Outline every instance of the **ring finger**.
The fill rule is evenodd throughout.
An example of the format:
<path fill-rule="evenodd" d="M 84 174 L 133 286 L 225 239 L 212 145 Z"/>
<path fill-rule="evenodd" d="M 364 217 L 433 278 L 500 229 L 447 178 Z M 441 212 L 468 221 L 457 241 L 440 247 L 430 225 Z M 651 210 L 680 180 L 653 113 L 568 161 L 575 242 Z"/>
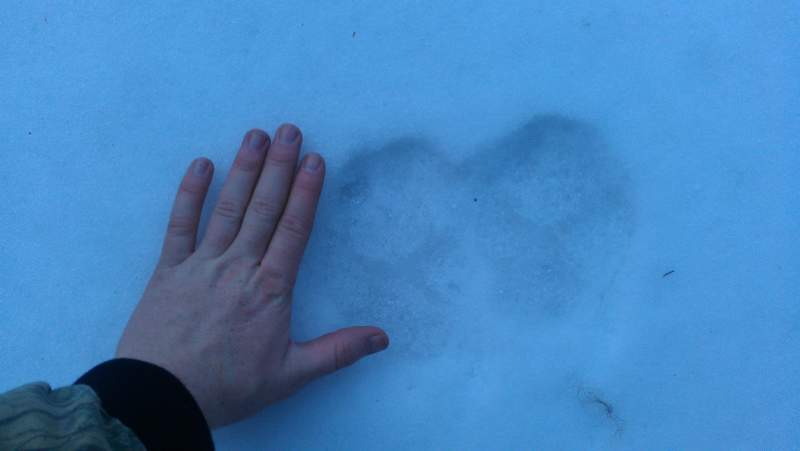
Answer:
<path fill-rule="evenodd" d="M 287 199 L 294 175 L 302 140 L 302 133 L 297 127 L 291 124 L 284 124 L 276 131 L 275 140 L 269 148 L 263 170 L 246 213 L 239 233 L 227 253 L 236 256 L 247 256 L 252 258 L 256 261 L 260 261 L 265 253 L 286 205 Z"/>

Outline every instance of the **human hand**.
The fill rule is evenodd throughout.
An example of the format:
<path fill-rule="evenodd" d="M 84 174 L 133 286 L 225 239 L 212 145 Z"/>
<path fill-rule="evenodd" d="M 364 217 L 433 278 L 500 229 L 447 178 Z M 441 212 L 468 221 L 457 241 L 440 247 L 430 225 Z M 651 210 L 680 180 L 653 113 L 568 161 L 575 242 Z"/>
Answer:
<path fill-rule="evenodd" d="M 377 327 L 348 327 L 303 343 L 293 341 L 290 336 L 292 293 L 300 261 L 310 234 L 324 178 L 325 166 L 321 157 L 313 153 L 305 157 L 299 170 L 295 170 L 302 140 L 300 130 L 286 123 L 276 133 L 275 143 L 261 130 L 251 130 L 245 137 L 221 193 L 200 246 L 195 250 L 197 230 L 202 208 L 213 173 L 213 163 L 204 158 L 197 159 L 183 178 L 173 206 L 159 262 L 118 344 L 116 357 L 137 359 L 153 363 L 170 371 L 184 383 L 197 401 L 212 429 L 238 421 L 257 412 L 268 404 L 288 396 L 310 381 L 351 364 L 365 356 L 386 349 L 389 337 Z"/>

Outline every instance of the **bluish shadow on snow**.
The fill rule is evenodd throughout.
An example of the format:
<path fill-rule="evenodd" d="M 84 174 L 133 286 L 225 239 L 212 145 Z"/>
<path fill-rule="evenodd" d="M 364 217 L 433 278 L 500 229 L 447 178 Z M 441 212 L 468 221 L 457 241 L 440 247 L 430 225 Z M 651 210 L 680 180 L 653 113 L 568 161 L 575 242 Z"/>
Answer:
<path fill-rule="evenodd" d="M 619 252 L 633 228 L 629 180 L 592 125 L 555 114 L 533 116 L 525 124 L 488 144 L 463 161 L 451 161 L 422 138 L 401 137 L 378 148 L 363 147 L 338 171 L 328 176 L 315 227 L 318 240 L 308 256 L 306 280 L 323 299 L 314 302 L 332 303 L 340 315 L 350 324 L 374 324 L 386 328 L 392 338 L 393 351 L 415 357 L 436 356 L 451 342 L 467 332 L 454 328 L 489 313 L 533 326 L 543 321 L 566 318 L 586 300 L 586 290 L 601 290 L 618 265 Z"/>

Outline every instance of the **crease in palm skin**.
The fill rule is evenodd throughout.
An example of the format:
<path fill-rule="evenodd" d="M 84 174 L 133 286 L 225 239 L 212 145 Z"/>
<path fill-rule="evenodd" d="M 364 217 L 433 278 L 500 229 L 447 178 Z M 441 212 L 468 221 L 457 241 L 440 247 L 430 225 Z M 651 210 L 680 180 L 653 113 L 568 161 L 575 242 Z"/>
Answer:
<path fill-rule="evenodd" d="M 198 228 L 203 207 L 214 172 L 214 164 L 204 157 L 194 160 L 182 178 L 172 206 L 158 263 L 119 341 L 115 357 L 139 359 L 164 367 L 180 379 L 193 395 L 212 429 L 239 421 L 288 396 L 315 379 L 355 363 L 363 357 L 388 348 L 389 339 L 385 331 L 375 326 L 353 326 L 337 330 L 306 342 L 292 341 L 290 327 L 294 287 L 299 266 L 311 231 L 325 175 L 325 159 L 313 152 L 298 161 L 303 138 L 301 130 L 291 124 L 282 124 L 271 137 L 264 131 L 256 128 L 246 133 L 213 210 L 204 237 L 198 237 Z"/>

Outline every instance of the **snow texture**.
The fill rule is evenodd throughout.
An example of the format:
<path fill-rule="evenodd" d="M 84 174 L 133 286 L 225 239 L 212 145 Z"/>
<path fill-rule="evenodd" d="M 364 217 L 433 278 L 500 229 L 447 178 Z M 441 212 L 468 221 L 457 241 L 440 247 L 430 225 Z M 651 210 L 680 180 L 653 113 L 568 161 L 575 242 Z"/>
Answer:
<path fill-rule="evenodd" d="M 252 126 L 272 131 L 283 121 L 296 123 L 304 130 L 305 150 L 321 152 L 328 168 L 317 219 L 295 289 L 294 338 L 307 339 L 346 325 L 373 324 L 388 330 L 391 348 L 319 381 L 248 420 L 213 432 L 218 449 L 792 449 L 800 446 L 800 246 L 798 238 L 800 147 L 800 1 L 635 2 L 619 1 L 315 2 L 4 2 L 0 16 L 0 182 L 5 196 L 0 218 L 0 391 L 39 379 L 60 387 L 109 357 L 155 265 L 176 186 L 190 160 L 203 154 L 218 167 L 201 223 L 201 238 L 242 134 Z"/>

